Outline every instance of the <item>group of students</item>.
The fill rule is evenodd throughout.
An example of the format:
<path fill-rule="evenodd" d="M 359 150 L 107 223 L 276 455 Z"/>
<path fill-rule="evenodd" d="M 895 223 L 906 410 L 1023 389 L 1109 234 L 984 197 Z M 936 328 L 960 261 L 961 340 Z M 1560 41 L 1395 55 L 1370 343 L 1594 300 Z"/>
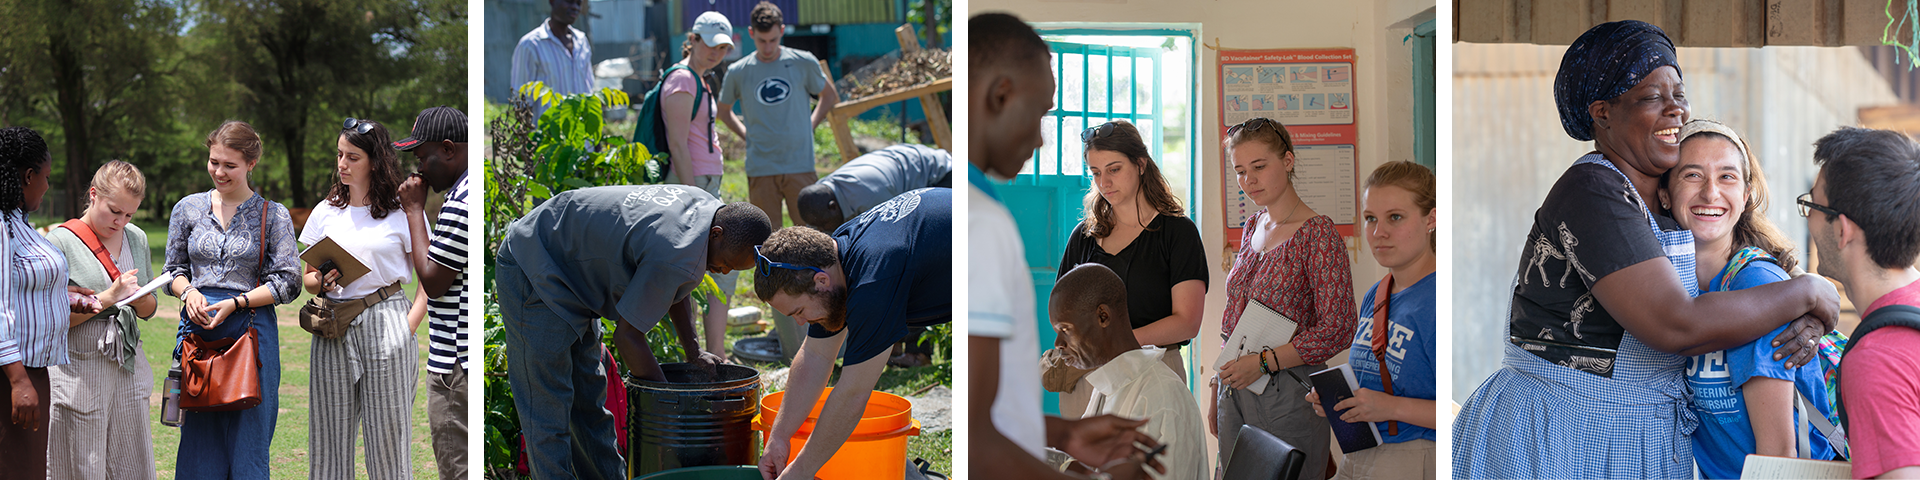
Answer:
<path fill-rule="evenodd" d="M 1160 174 L 1139 131 L 1122 119 L 1089 128 L 1080 135 L 1094 187 L 1085 197 L 1087 213 L 1067 244 L 1048 308 L 1057 343 L 1044 359 L 1038 350 L 1033 291 L 1017 230 L 991 179 L 1012 179 L 1042 142 L 1038 123 L 1049 109 L 1054 82 L 1046 66 L 1051 51 L 1030 26 L 1009 14 L 976 15 L 970 21 L 970 136 L 970 242 L 975 264 L 970 280 L 969 326 L 971 403 L 992 415 L 973 415 L 971 453 L 976 474 L 1044 478 L 1060 466 L 1046 466 L 1043 446 L 1058 449 L 1074 460 L 1064 468 L 1100 478 L 1209 478 L 1199 407 L 1186 386 L 1179 350 L 1199 335 L 1209 274 L 1200 234 Z M 1392 272 L 1364 296 L 1357 315 L 1346 246 L 1332 219 L 1307 207 L 1292 184 L 1296 161 L 1289 132 L 1280 122 L 1259 118 L 1228 128 L 1224 142 L 1236 181 L 1263 210 L 1247 220 L 1240 250 L 1228 277 L 1221 341 L 1232 335 L 1253 301 L 1299 323 L 1289 343 L 1257 351 L 1236 351 L 1212 380 L 1205 431 L 1219 436 L 1218 466 L 1229 463 L 1240 428 L 1260 428 L 1306 453 L 1300 478 L 1325 478 L 1331 429 L 1305 379 L 1347 349 L 1362 389 L 1334 407 L 1344 420 L 1377 422 L 1386 445 L 1349 455 L 1340 475 L 1373 478 L 1434 478 L 1435 449 L 1435 177 L 1431 169 L 1408 162 L 1391 162 L 1376 169 L 1366 182 L 1361 225 L 1375 260 Z M 1040 415 L 1041 384 L 1062 394 L 1063 419 Z M 1137 445 L 1166 447 L 1165 456 L 1150 458 Z M 1261 394 L 1247 388 L 1260 378 L 1274 379 Z M 1042 357 L 1042 369 L 1026 368 Z"/>
<path fill-rule="evenodd" d="M 1621 20 L 1595 26 L 1570 45 L 1556 76 L 1555 94 L 1563 127 L 1574 140 L 1593 141 L 1597 149 L 1576 161 L 1552 188 L 1535 217 L 1516 280 L 1504 366 L 1471 394 L 1454 425 L 1453 471 L 1461 478 L 1741 477 L 1749 455 L 1848 460 L 1853 478 L 1904 477 L 1920 472 L 1920 442 L 1912 433 L 1920 418 L 1914 345 L 1920 344 L 1920 273 L 1912 266 L 1920 255 L 1920 208 L 1910 200 L 1920 193 L 1920 144 L 1898 132 L 1844 127 L 1816 141 L 1813 162 L 1821 167 L 1810 190 L 1795 199 L 1818 255 L 1817 275 L 1800 275 L 1792 242 L 1765 218 L 1769 189 L 1749 143 L 1729 126 L 1693 117 L 1672 42 L 1657 26 Z M 1824 276 L 1840 282 L 1864 318 L 1850 342 L 1833 331 L 1839 316 L 1839 294 Z"/>
<path fill-rule="evenodd" d="M 309 216 L 297 240 L 289 209 L 260 195 L 250 180 L 262 152 L 262 140 L 251 124 L 229 120 L 207 135 L 206 169 L 214 188 L 182 198 L 171 212 L 162 273 L 175 277 L 156 291 L 116 307 L 154 278 L 147 234 L 130 222 L 143 201 L 146 180 L 135 165 L 113 160 L 94 173 L 83 216 L 40 233 L 26 220 L 46 196 L 52 156 L 40 134 L 25 127 L 0 128 L 0 263 L 0 361 L 8 380 L 9 419 L 0 430 L 0 478 L 153 478 L 155 474 L 149 407 L 154 378 L 141 341 L 141 322 L 156 313 L 160 291 L 183 302 L 176 338 L 231 339 L 256 331 L 260 404 L 238 411 L 184 411 L 174 474 L 180 478 L 269 478 L 270 447 L 280 409 L 280 335 L 273 308 L 296 300 L 302 290 L 338 301 L 365 299 L 369 306 L 339 338 L 314 337 L 310 366 L 309 473 L 313 478 L 352 479 L 358 431 L 365 429 L 366 473 L 374 478 L 409 478 L 413 401 L 421 369 L 415 333 L 423 320 L 430 324 L 428 411 L 435 457 L 442 478 L 465 478 L 467 316 L 465 311 L 468 192 L 465 115 L 453 108 L 433 107 L 419 113 L 410 137 L 394 143 L 384 124 L 349 118 L 338 131 L 335 182 Z M 329 237 L 367 265 L 371 272 L 343 285 L 336 270 L 323 276 L 310 264 L 303 273 L 296 243 L 311 245 Z M 428 187 L 446 193 L 441 209 L 431 218 L 424 211 Z M 403 176 L 398 151 L 411 151 L 420 162 L 419 173 Z M 416 299 L 396 293 L 418 274 Z"/>
<path fill-rule="evenodd" d="M 749 33 L 756 50 L 731 64 L 718 90 L 705 79 L 736 47 L 733 27 L 726 15 L 711 11 L 699 14 L 688 31 L 679 61 L 665 71 L 657 91 L 668 167 L 665 185 L 607 186 L 564 191 L 512 222 L 498 254 L 497 289 L 506 331 L 509 377 L 534 476 L 597 475 L 613 478 L 627 474 L 609 413 L 598 318 L 615 319 L 614 342 L 625 369 L 638 380 L 667 380 L 643 333 L 665 318 L 672 324 L 686 361 L 707 366 L 729 360 L 724 344 L 729 301 L 741 270 L 755 270 L 754 295 L 769 305 L 783 354 L 792 361 L 782 410 L 799 411 L 821 400 L 837 358 L 844 366 L 804 448 L 795 452 L 788 441 L 802 426 L 803 416 L 780 416 L 758 464 L 765 478 L 812 478 L 850 436 L 895 344 L 928 327 L 951 321 L 951 158 L 946 151 L 916 145 L 894 145 L 851 159 L 823 179 L 816 171 L 812 132 L 839 100 L 821 64 L 807 51 L 781 46 L 785 25 L 780 7 L 763 1 L 752 10 Z M 561 94 L 590 93 L 590 42 L 571 24 L 578 19 L 578 0 L 552 0 L 550 16 L 516 45 L 512 84 L 542 81 Z M 745 165 L 750 202 L 722 203 L 723 157 L 714 124 L 722 123 L 746 140 Z M 693 288 L 710 276 L 723 295 L 708 299 L 700 336 L 694 325 Z"/>

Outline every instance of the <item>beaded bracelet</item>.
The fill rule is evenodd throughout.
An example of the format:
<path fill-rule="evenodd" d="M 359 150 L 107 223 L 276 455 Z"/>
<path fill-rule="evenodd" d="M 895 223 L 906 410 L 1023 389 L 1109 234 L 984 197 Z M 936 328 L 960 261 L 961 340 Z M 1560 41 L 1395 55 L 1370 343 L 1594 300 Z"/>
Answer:
<path fill-rule="evenodd" d="M 1272 375 L 1279 372 L 1270 368 L 1267 358 L 1267 354 L 1272 353 L 1271 347 L 1263 349 L 1263 350 L 1260 356 L 1261 360 L 1261 365 L 1263 373 L 1270 375 Z"/>

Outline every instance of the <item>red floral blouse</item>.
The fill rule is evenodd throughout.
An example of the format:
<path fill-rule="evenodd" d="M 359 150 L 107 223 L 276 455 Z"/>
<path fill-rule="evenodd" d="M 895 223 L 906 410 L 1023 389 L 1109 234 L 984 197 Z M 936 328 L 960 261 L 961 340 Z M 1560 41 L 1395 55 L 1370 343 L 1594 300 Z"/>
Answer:
<path fill-rule="evenodd" d="M 1242 247 L 1229 274 L 1227 286 L 1228 304 L 1223 319 L 1223 338 L 1231 335 L 1250 299 L 1257 300 L 1300 324 L 1291 343 L 1307 364 L 1322 363 L 1350 346 L 1357 323 L 1350 267 L 1344 242 L 1328 216 L 1316 216 L 1306 221 L 1292 237 L 1270 251 L 1263 252 L 1253 243 L 1254 227 L 1268 213 L 1262 212 L 1247 220 L 1248 228 L 1243 229 Z"/>

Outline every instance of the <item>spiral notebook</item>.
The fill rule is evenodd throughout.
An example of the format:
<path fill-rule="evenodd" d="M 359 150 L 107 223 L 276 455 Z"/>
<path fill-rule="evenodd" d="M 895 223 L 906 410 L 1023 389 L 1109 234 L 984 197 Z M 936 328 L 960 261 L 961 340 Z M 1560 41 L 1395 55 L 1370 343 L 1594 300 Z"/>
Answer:
<path fill-rule="evenodd" d="M 1298 323 L 1257 301 L 1249 300 L 1240 317 L 1233 332 L 1227 339 L 1222 352 L 1213 367 L 1217 371 L 1231 360 L 1290 343 L 1298 327 Z M 1263 394 L 1272 376 L 1262 376 L 1247 388 L 1256 394 Z"/>

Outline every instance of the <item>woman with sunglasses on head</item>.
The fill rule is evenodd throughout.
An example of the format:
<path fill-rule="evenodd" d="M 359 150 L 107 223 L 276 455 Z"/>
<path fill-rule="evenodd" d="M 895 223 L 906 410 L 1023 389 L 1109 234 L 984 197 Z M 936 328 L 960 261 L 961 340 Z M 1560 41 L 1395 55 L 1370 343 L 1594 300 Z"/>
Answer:
<path fill-rule="evenodd" d="M 1345 243 L 1330 217 L 1315 213 L 1302 199 L 1294 186 L 1296 159 L 1290 134 L 1278 121 L 1258 117 L 1230 128 L 1224 141 L 1238 185 L 1262 210 L 1246 220 L 1241 246 L 1228 277 L 1228 305 L 1223 318 L 1222 340 L 1230 337 L 1254 301 L 1297 323 L 1297 331 L 1288 343 L 1269 349 L 1240 352 L 1228 347 L 1221 354 L 1238 356 L 1224 365 L 1211 383 L 1214 390 L 1214 432 L 1219 437 L 1221 466 L 1231 457 L 1240 425 L 1255 426 L 1301 449 L 1307 460 L 1299 478 L 1324 478 L 1330 433 L 1325 420 L 1315 415 L 1306 399 L 1308 375 L 1326 369 L 1325 361 L 1350 346 L 1356 326 L 1354 295 Z M 1270 377 L 1264 392 L 1257 393 L 1248 388 L 1261 377 Z"/>
<path fill-rule="evenodd" d="M 1679 133 L 1691 114 L 1672 43 L 1660 28 L 1637 20 L 1598 24 L 1569 46 L 1555 79 L 1555 97 L 1564 130 L 1577 141 L 1593 140 L 1596 150 L 1573 163 L 1556 182 L 1536 211 L 1513 287 L 1503 367 L 1482 383 L 1461 409 L 1453 428 L 1453 472 L 1459 478 L 1685 478 L 1693 475 L 1694 460 L 1689 438 L 1700 420 L 1689 410 L 1684 372 L 1686 357 L 1741 346 L 1791 321 L 1774 354 L 1800 366 L 1812 359 L 1814 341 L 1838 320 L 1838 295 L 1831 283 L 1812 275 L 1731 292 L 1700 293 L 1695 278 L 1695 237 L 1662 211 L 1650 208 L 1659 179 L 1679 162 Z"/>
<path fill-rule="evenodd" d="M 367 474 L 374 478 L 406 478 L 409 474 L 410 419 L 420 356 L 407 319 L 413 303 L 400 291 L 411 279 L 409 226 L 396 194 L 403 179 L 388 130 L 377 122 L 348 118 L 336 141 L 336 179 L 326 199 L 316 205 L 300 235 L 301 244 L 314 245 L 329 239 L 369 268 L 369 272 L 343 284 L 340 270 L 329 265 L 309 265 L 302 278 L 306 291 L 339 303 L 363 305 L 365 309 L 351 319 L 335 318 L 351 322 L 339 338 L 314 337 L 312 347 L 310 442 L 310 479 L 353 479 L 356 431 L 364 425 Z"/>
<path fill-rule="evenodd" d="M 149 403 L 154 377 L 146 360 L 140 334 L 139 320 L 150 318 L 157 310 L 157 296 L 149 294 L 120 307 L 107 303 L 102 312 L 92 315 L 73 315 L 68 341 L 71 363 L 51 369 L 51 383 L 57 392 L 50 433 L 50 479 L 153 478 L 154 466 L 149 420 Z M 88 203 L 81 217 L 48 230 L 47 239 L 65 253 L 72 284 L 102 291 L 102 297 L 124 297 L 153 279 L 147 233 L 129 221 L 141 205 L 146 184 L 142 173 L 128 162 L 113 160 L 95 170 L 88 193 Z"/>
<path fill-rule="evenodd" d="M 38 233 L 28 221 L 27 214 L 39 208 L 50 186 L 48 179 L 53 160 L 40 133 L 24 127 L 0 128 L 0 353 L 0 368 L 6 382 L 0 385 L 0 394 L 5 394 L 6 413 L 0 423 L 0 479 L 46 479 L 48 474 L 49 424 L 51 397 L 49 368 L 69 363 L 67 335 L 71 315 L 92 315 L 101 311 L 101 301 L 115 302 L 117 297 L 95 298 L 92 290 L 68 285 L 68 265 L 63 253 Z"/>
<path fill-rule="evenodd" d="M 174 477 L 184 479 L 235 478 L 268 478 L 269 450 L 277 419 L 280 372 L 278 332 L 272 307 L 298 298 L 298 263 L 292 223 L 286 208 L 259 195 L 250 184 L 249 173 L 258 166 L 262 143 L 254 128 L 245 122 L 229 121 L 209 133 L 205 143 L 208 149 L 207 170 L 215 189 L 187 196 L 175 204 L 169 224 L 165 271 L 177 277 L 162 290 L 183 300 L 179 338 L 195 335 L 207 340 L 239 338 L 252 328 L 257 334 L 261 404 L 244 410 L 216 412 L 184 412 Z"/>
<path fill-rule="evenodd" d="M 1094 182 L 1084 198 L 1085 216 L 1070 237 L 1059 263 L 1058 274 L 1063 275 L 1079 264 L 1098 263 L 1108 267 L 1126 281 L 1130 322 L 1141 345 L 1166 348 L 1161 360 L 1184 380 L 1188 370 L 1178 352 L 1196 336 L 1201 325 L 1208 279 L 1208 265 L 1201 236 L 1156 165 L 1140 132 L 1129 121 L 1116 120 L 1084 130 L 1081 136 L 1085 149 L 1085 162 Z M 1079 418 L 1093 396 L 1093 386 L 1082 377 L 1060 400 L 1063 418 Z"/>

